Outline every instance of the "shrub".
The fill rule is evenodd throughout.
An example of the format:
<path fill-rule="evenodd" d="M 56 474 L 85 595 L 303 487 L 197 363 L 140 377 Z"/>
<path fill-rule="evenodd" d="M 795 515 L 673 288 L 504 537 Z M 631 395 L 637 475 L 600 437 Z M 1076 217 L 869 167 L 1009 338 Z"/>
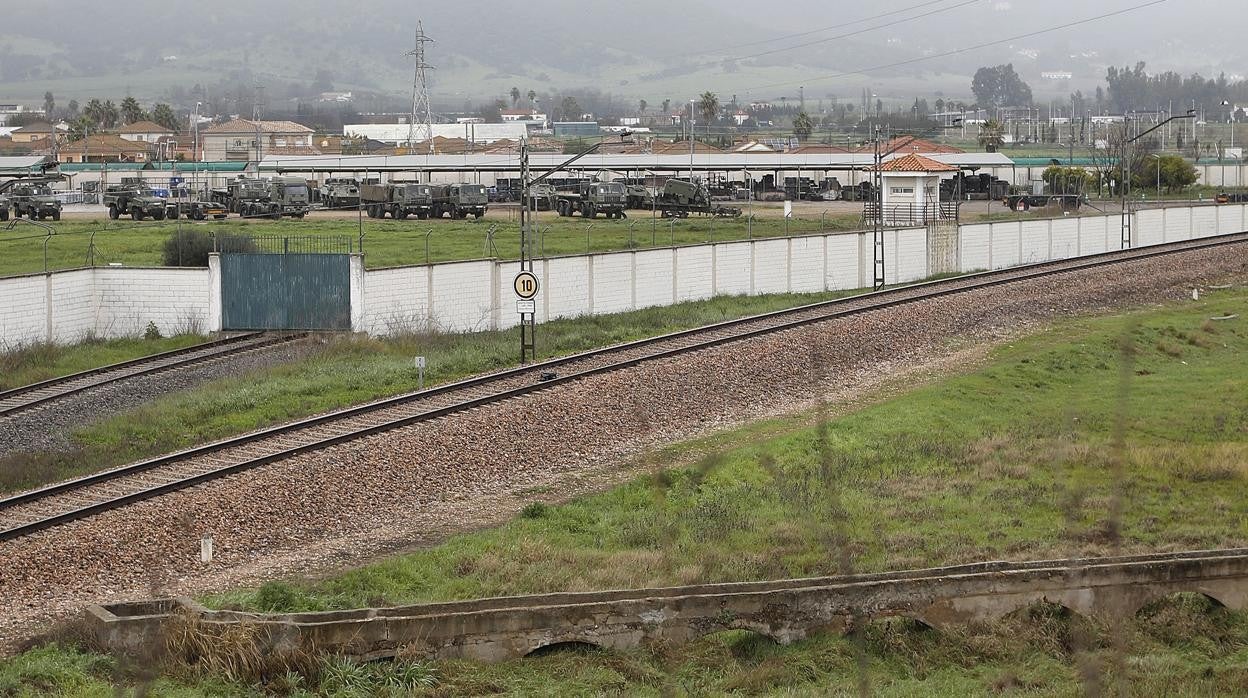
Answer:
<path fill-rule="evenodd" d="M 164 337 L 163 336 L 157 325 L 153 321 L 149 321 L 144 331 L 143 336 L 145 340 L 158 340 Z"/>
<path fill-rule="evenodd" d="M 258 249 L 249 236 L 220 232 L 214 233 L 198 230 L 185 230 L 171 234 L 164 243 L 162 254 L 162 262 L 164 266 L 184 267 L 207 267 L 209 255 L 214 251 L 214 236 L 216 251 L 244 253 L 254 252 Z"/>

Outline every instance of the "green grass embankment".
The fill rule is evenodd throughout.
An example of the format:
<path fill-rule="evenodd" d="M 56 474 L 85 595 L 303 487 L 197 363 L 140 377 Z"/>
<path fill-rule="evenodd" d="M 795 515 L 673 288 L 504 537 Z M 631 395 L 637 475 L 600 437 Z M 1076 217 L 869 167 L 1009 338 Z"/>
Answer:
<path fill-rule="evenodd" d="M 534 592 L 753 579 L 833 573 L 891 569 L 989 559 L 1019 559 L 1109 553 L 1118 529 L 1124 551 L 1147 551 L 1241 545 L 1248 539 L 1248 501 L 1240 495 L 1248 466 L 1248 377 L 1241 361 L 1248 349 L 1248 291 L 1216 292 L 1199 302 L 1105 318 L 1077 319 L 995 350 L 983 367 L 829 421 L 806 413 L 667 448 L 642 463 L 656 471 L 625 486 L 566 503 L 535 501 L 515 520 L 497 529 L 455 537 L 436 547 L 311 582 L 280 582 L 214 597 L 211 603 L 263 610 L 321 609 Z M 821 636 L 784 648 L 744 632 L 719 633 L 682 647 L 654 647 L 625 652 L 563 653 L 487 666 L 466 662 L 410 663 L 369 668 L 325 658 L 298 675 L 247 676 L 229 684 L 218 671 L 178 665 L 156 686 L 172 695 L 291 693 L 292 683 L 326 695 L 349 695 L 341 681 L 351 675 L 355 694 L 478 695 L 857 695 L 865 686 L 872 694 L 894 696 L 1028 694 L 1232 695 L 1248 684 L 1248 614 L 1209 607 L 1200 597 L 1179 597 L 1151 606 L 1134 619 L 1079 619 L 1040 606 L 989 625 L 937 633 L 897 621 L 868 623 L 856 637 Z M 70 650 L 46 648 L 0 664 L 0 691 L 99 692 L 136 681 L 108 660 Z M 1122 496 L 1121 518 L 1110 515 L 1114 496 Z"/>
<path fill-rule="evenodd" d="M 758 217 L 750 224 L 744 218 L 732 219 L 691 218 L 682 220 L 653 220 L 649 212 L 632 211 L 628 220 L 561 218 L 549 213 L 540 214 L 535 249 L 540 256 L 549 256 L 625 250 L 732 240 L 860 229 L 861 213 L 832 214 L 785 221 L 779 217 Z M 497 257 L 509 260 L 519 257 L 519 224 L 513 212 L 497 211 L 480 221 L 363 219 L 365 266 L 374 268 Z M 163 243 L 180 228 L 177 222 L 132 222 L 125 220 L 115 221 L 101 220 L 66 220 L 50 224 L 57 231 L 47 242 L 47 269 L 52 270 L 117 263 L 129 266 L 161 266 Z M 197 223 L 182 222 L 182 229 L 256 235 L 335 237 L 351 238 L 358 244 L 360 226 L 357 220 L 311 218 L 301 221 L 246 221 L 233 217 L 226 220 Z M 20 226 L 10 231 L 0 230 L 0 276 L 43 272 L 45 232 L 33 226 Z M 487 233 L 492 225 L 497 226 L 491 248 Z"/>
<path fill-rule="evenodd" d="M 45 343 L 30 344 L 8 351 L 0 352 L 0 391 L 168 351 L 189 347 L 207 341 L 205 336 L 188 334 L 150 339 L 135 337 L 106 340 L 91 339 L 71 345 L 57 345 Z"/>

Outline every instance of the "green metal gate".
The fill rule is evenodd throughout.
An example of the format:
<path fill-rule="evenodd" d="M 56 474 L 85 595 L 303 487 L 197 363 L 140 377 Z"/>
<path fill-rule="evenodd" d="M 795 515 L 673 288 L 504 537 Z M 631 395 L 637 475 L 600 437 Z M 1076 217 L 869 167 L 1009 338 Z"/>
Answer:
<path fill-rule="evenodd" d="M 351 330 L 350 287 L 350 254 L 222 253 L 221 259 L 222 327 L 227 330 Z"/>

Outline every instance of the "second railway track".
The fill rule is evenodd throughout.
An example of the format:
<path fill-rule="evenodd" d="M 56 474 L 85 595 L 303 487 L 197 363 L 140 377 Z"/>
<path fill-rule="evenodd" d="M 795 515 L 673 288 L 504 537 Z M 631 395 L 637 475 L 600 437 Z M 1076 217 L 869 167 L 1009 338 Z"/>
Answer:
<path fill-rule="evenodd" d="M 0 541 L 13 539 L 47 528 L 310 451 L 411 424 L 434 419 L 547 388 L 562 383 L 655 360 L 849 315 L 1015 282 L 1181 252 L 1248 243 L 1248 232 L 1228 235 L 1025 266 L 912 285 L 739 319 L 618 345 L 473 378 L 279 426 L 0 499 Z"/>
<path fill-rule="evenodd" d="M 106 385 L 159 372 L 171 370 L 290 342 L 307 335 L 301 334 L 286 334 L 276 335 L 259 332 L 252 332 L 109 365 L 0 392 L 0 418 L 49 404 Z"/>

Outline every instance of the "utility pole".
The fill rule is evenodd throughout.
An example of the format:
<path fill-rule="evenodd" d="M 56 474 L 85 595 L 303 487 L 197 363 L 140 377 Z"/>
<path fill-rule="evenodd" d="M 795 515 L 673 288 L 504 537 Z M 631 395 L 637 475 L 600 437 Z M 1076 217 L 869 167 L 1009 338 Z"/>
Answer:
<path fill-rule="evenodd" d="M 873 289 L 877 291 L 882 290 L 885 285 L 885 246 L 883 224 L 882 161 L 883 157 L 880 126 L 877 122 L 874 126 L 874 158 L 873 183 L 876 214 L 873 218 L 873 254 L 874 260 Z"/>
<path fill-rule="evenodd" d="M 531 229 L 532 213 L 530 209 L 532 201 L 531 196 L 528 140 L 527 136 L 521 138 L 520 155 L 520 171 L 522 186 L 522 204 L 520 210 L 521 237 L 520 246 L 520 271 L 533 273 L 533 257 L 532 253 L 533 235 Z M 521 364 L 523 365 L 529 357 L 536 359 L 535 341 L 535 313 L 521 313 L 520 331 L 521 337 Z"/>
<path fill-rule="evenodd" d="M 257 164 L 257 172 L 259 172 L 259 165 L 262 158 L 262 141 L 260 120 L 263 103 L 263 94 L 264 86 L 261 84 L 256 84 L 255 89 L 255 97 L 253 101 L 253 122 L 255 129 L 256 138 Z"/>
<path fill-rule="evenodd" d="M 409 117 L 409 127 L 407 146 L 410 152 L 417 139 L 417 119 L 420 118 L 424 138 L 427 142 L 429 155 L 434 153 L 434 147 L 432 125 L 432 115 L 428 83 L 427 71 L 436 69 L 426 62 L 425 45 L 435 41 L 423 32 L 423 23 L 418 21 L 415 39 L 415 47 L 404 55 L 415 58 L 412 105 Z"/>

